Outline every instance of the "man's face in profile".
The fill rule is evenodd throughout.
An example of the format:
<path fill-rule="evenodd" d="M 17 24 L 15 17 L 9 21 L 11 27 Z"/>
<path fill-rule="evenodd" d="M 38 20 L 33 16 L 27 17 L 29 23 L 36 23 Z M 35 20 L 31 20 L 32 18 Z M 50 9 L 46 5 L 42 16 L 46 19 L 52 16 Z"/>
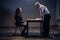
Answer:
<path fill-rule="evenodd" d="M 36 7 L 39 8 L 41 6 L 38 4 L 36 4 Z"/>
<path fill-rule="evenodd" d="M 22 13 L 22 8 L 19 8 L 18 13 Z"/>

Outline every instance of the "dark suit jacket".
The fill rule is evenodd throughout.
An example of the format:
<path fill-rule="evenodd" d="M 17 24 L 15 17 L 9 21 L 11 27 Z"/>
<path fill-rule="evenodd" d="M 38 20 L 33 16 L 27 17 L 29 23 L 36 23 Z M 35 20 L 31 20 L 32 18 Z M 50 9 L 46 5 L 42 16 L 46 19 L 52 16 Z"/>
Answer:
<path fill-rule="evenodd" d="M 16 26 L 20 26 L 22 23 L 21 24 L 22 20 L 22 16 L 20 14 L 20 16 L 17 14 L 15 14 L 15 24 Z"/>

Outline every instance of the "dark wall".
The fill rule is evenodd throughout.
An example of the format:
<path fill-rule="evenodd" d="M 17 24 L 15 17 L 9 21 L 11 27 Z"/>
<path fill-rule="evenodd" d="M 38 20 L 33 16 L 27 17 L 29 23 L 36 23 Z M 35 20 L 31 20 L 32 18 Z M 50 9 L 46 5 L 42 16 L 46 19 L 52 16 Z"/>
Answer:
<path fill-rule="evenodd" d="M 60 15 L 60 0 L 59 1 L 59 17 Z"/>
<path fill-rule="evenodd" d="M 59 7 L 59 0 L 57 0 L 56 3 L 56 19 L 58 19 L 60 15 L 59 10 L 60 10 Z"/>
<path fill-rule="evenodd" d="M 27 21 L 25 20 L 29 18 L 34 18 L 38 17 L 39 13 L 39 10 L 35 7 L 34 3 L 37 1 L 38 1 L 47 6 L 51 13 L 52 18 L 51 19 L 51 24 L 55 23 L 54 22 L 56 11 L 56 1 L 54 0 L 0 0 L 0 5 L 1 3 L 0 8 L 0 26 L 14 26 L 15 21 L 14 17 L 16 8 L 21 6 L 23 9 L 22 17 L 23 15 L 23 21 Z"/>

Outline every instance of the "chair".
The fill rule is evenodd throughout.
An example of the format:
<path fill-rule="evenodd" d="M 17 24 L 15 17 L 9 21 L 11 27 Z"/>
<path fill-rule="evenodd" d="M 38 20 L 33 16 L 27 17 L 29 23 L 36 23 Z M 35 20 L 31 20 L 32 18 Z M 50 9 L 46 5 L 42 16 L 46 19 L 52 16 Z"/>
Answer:
<path fill-rule="evenodd" d="M 52 27 L 54 30 L 53 29 L 53 34 L 60 34 L 60 19 L 57 19 L 54 26 L 53 24 Z"/>
<path fill-rule="evenodd" d="M 26 25 L 26 23 L 24 22 L 20 22 L 20 24 L 16 23 L 14 24 L 16 25 L 15 34 L 16 36 L 16 34 L 18 26 L 21 30 L 22 28 L 21 36 L 22 34 L 23 36 Z M 23 31 L 23 34 L 22 33 Z"/>

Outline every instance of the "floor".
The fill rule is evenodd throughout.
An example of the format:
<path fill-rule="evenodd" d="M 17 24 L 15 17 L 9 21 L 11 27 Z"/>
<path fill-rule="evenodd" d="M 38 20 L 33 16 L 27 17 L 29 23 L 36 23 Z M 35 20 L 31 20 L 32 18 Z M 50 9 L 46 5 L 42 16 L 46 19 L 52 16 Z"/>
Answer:
<path fill-rule="evenodd" d="M 3 28 L 4 27 L 0 28 L 0 40 L 60 40 L 60 34 L 56 34 L 56 31 L 55 34 L 51 34 L 54 32 L 52 31 L 51 30 L 49 36 L 51 37 L 36 37 L 38 36 L 34 37 L 25 37 L 20 35 L 20 33 L 21 33 L 19 29 L 17 30 L 16 35 L 13 35 L 15 30 L 15 27 L 11 28 L 13 27 L 7 27 Z M 30 32 L 32 32 L 36 29 L 32 30 L 34 29 L 30 29 Z M 36 31 L 34 32 L 36 32 L 40 33 L 39 32 L 38 30 Z M 22 29 L 21 28 L 21 30 L 22 30 Z"/>
<path fill-rule="evenodd" d="M 56 39 L 45 38 L 27 38 L 19 36 L 15 36 L 11 37 L 8 37 L 0 38 L 0 40 L 58 40 Z"/>

